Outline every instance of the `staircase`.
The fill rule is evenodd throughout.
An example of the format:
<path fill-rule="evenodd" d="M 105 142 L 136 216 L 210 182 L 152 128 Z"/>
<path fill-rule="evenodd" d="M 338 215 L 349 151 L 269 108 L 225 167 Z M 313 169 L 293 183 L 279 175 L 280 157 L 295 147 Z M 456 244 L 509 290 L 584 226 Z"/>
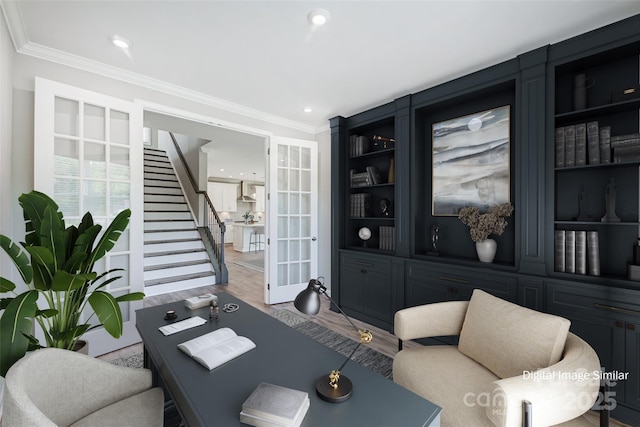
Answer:
<path fill-rule="evenodd" d="M 201 286 L 216 284 L 214 269 L 183 193 L 177 177 L 169 159 L 164 151 L 144 148 L 144 276 L 145 294 L 149 296 Z"/>

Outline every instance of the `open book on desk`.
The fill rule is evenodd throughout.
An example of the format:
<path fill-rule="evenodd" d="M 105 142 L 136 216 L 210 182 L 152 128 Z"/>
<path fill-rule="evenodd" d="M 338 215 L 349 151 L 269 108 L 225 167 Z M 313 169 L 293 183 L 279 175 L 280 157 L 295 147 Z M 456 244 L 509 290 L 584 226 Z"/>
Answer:
<path fill-rule="evenodd" d="M 178 345 L 178 348 L 210 370 L 215 368 L 256 347 L 255 343 L 246 337 L 238 336 L 231 328 L 221 328 Z"/>

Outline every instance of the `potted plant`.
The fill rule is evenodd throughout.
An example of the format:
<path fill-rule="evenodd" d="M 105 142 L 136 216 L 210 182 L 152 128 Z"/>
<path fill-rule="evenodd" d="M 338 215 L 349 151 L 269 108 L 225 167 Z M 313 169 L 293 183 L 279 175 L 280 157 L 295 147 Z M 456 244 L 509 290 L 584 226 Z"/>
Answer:
<path fill-rule="evenodd" d="M 18 270 L 28 290 L 18 295 L 15 294 L 16 285 L 8 279 L 0 277 L 0 292 L 14 294 L 0 298 L 0 308 L 4 309 L 0 322 L 0 375 L 4 376 L 9 367 L 29 350 L 41 347 L 41 343 L 33 336 L 33 319 L 38 324 L 44 334 L 45 346 L 73 350 L 84 333 L 101 325 L 112 337 L 119 338 L 123 331 L 123 320 L 119 302 L 142 300 L 145 293 L 137 292 L 114 297 L 106 289 L 106 285 L 122 277 L 112 274 L 123 269 L 113 269 L 100 273 L 94 271 L 95 263 L 112 249 L 129 222 L 130 210 L 126 209 L 118 214 L 100 237 L 102 226 L 94 223 L 92 215 L 87 211 L 78 226 L 65 227 L 63 215 L 54 201 L 44 193 L 34 191 L 19 196 L 19 202 L 23 210 L 26 230 L 24 242 L 16 243 L 4 235 L 0 235 L 0 246 L 9 256 Z M 94 311 L 86 321 L 81 318 L 88 303 Z M 97 315 L 97 322 L 89 323 Z M 38 298 L 42 304 L 37 305 Z"/>
<path fill-rule="evenodd" d="M 509 203 L 503 203 L 503 204 L 491 206 L 486 213 L 481 213 L 477 207 L 468 206 L 461 209 L 459 213 L 459 218 L 462 222 L 470 227 L 470 234 L 472 239 L 476 244 L 476 251 L 481 262 L 493 262 L 497 248 L 497 243 L 492 239 L 488 238 L 490 234 L 502 235 L 507 225 L 506 217 L 510 217 L 513 211 L 513 206 Z"/>

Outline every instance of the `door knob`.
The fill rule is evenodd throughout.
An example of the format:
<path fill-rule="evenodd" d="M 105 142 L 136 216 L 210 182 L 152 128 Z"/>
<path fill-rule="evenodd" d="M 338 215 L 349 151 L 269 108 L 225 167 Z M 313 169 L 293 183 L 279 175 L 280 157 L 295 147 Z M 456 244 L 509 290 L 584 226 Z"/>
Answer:
<path fill-rule="evenodd" d="M 316 236 L 312 237 L 312 239 L 310 240 L 315 241 L 318 239 L 315 237 Z"/>

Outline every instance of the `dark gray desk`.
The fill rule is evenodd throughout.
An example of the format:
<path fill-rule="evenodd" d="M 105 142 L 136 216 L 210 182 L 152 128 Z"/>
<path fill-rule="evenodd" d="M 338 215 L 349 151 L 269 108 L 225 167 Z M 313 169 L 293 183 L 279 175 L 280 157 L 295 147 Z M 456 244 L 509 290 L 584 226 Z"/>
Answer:
<path fill-rule="evenodd" d="M 168 309 L 176 310 L 179 320 L 195 315 L 208 319 L 208 308 L 190 311 L 180 302 L 138 310 L 136 325 L 145 345 L 145 364 L 159 375 L 158 379 L 164 383 L 184 420 L 190 426 L 241 426 L 239 415 L 242 404 L 260 382 L 267 382 L 308 392 L 312 404 L 301 426 L 308 427 L 344 426 L 389 427 L 429 426 L 439 427 L 441 408 L 353 361 L 349 362 L 343 371 L 354 383 L 353 395 L 347 402 L 335 404 L 324 402 L 317 397 L 314 383 L 317 378 L 340 366 L 345 357 L 227 293 L 218 293 L 219 305 L 231 302 L 239 304 L 240 311 L 226 314 L 220 310 L 219 320 L 165 337 L 157 328 L 167 323 L 163 318 Z M 211 331 L 220 327 L 230 327 L 239 335 L 246 336 L 256 343 L 256 348 L 213 370 L 209 371 L 177 348 L 177 344 Z"/>

